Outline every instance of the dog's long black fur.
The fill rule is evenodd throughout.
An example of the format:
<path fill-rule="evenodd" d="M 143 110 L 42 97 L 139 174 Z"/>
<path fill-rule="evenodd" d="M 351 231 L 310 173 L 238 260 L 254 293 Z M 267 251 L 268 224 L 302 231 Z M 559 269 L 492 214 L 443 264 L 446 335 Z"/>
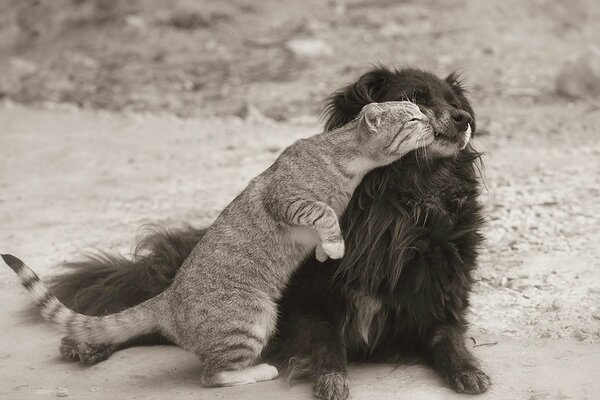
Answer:
<path fill-rule="evenodd" d="M 414 151 L 395 164 L 374 171 L 366 176 L 356 191 L 342 220 L 347 252 L 341 261 L 329 261 L 323 264 L 310 259 L 297 271 L 280 301 L 281 314 L 276 335 L 264 356 L 279 360 L 290 366 L 291 375 L 309 374 L 314 380 L 314 391 L 318 397 L 335 400 L 348 398 L 349 391 L 346 370 L 348 361 L 371 360 L 395 361 L 408 357 L 416 357 L 430 364 L 457 391 L 475 393 L 484 392 L 491 383 L 465 345 L 466 313 L 478 251 L 481 241 L 482 210 L 477 201 L 480 186 L 477 163 L 481 155 L 470 145 L 453 156 L 435 157 Z M 168 287 L 179 267 L 203 234 L 203 229 L 187 227 L 175 231 L 157 230 L 141 242 L 132 260 L 119 257 L 104 256 L 68 264 L 72 271 L 56 279 L 51 286 L 59 298 L 76 311 L 94 315 L 116 312 L 152 297 Z M 451 120 L 460 109 L 470 115 L 472 131 L 476 131 L 473 111 L 458 77 L 454 73 L 443 80 L 427 72 L 415 69 L 392 70 L 377 66 L 348 86 L 333 94 L 325 109 L 326 129 L 333 129 L 351 120 L 368 102 L 410 99 L 435 118 Z M 79 349 L 79 358 L 88 363 L 104 359 L 117 349 L 138 344 L 165 343 L 165 339 L 157 335 L 151 335 L 117 346 Z M 76 350 L 62 354 L 77 354 Z"/>

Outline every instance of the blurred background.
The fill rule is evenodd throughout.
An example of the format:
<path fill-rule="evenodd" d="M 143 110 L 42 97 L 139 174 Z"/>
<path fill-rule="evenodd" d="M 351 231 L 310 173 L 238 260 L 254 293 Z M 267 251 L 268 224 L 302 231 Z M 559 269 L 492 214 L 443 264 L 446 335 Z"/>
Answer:
<path fill-rule="evenodd" d="M 496 385 L 490 398 L 557 399 L 598 397 L 597 362 L 600 355 L 600 97 L 600 1 L 596 0 L 326 0 L 202 0 L 0 0 L 0 250 L 20 255 L 45 277 L 60 272 L 51 265 L 76 258 L 83 250 L 129 251 L 139 226 L 145 223 L 205 225 L 292 141 L 322 129 L 318 119 L 323 99 L 379 62 L 390 67 L 415 66 L 443 76 L 454 70 L 461 72 L 477 115 L 476 147 L 485 151 L 482 202 L 487 210 L 486 238 L 472 301 L 471 331 L 477 349 Z M 145 380 L 133 387 L 128 374 L 132 358 L 112 358 L 110 368 L 100 366 L 90 371 L 54 363 L 59 335 L 48 328 L 21 326 L 16 313 L 29 301 L 8 269 L 0 267 L 0 326 L 0 359 L 12 359 L 0 366 L 0 374 L 12 389 L 11 398 L 30 398 L 37 389 L 55 393 L 57 381 L 82 397 L 99 386 L 102 393 L 127 388 L 147 399 L 161 395 L 163 389 L 181 390 L 181 381 Z M 415 369 L 389 371 L 373 368 L 352 375 L 353 395 L 365 399 L 374 381 L 387 397 L 397 393 L 396 382 L 421 382 L 428 378 L 411 379 Z M 161 368 L 181 377 L 177 368 L 185 354 L 163 349 Z M 426 386 L 415 386 L 414 399 L 435 393 L 451 396 L 431 375 Z M 153 352 L 127 350 L 154 366 Z M 183 375 L 190 393 L 195 393 L 196 375 Z M 102 385 L 93 382 L 105 374 L 112 386 Z M 31 371 L 36 363 L 44 363 L 44 375 Z M 292 390 L 310 399 L 310 387 Z M 37 386 L 26 386 L 31 377 Z"/>
<path fill-rule="evenodd" d="M 256 111 L 277 121 L 318 113 L 321 99 L 377 62 L 392 66 L 415 65 L 444 75 L 455 68 L 463 72 L 476 104 L 485 102 L 530 104 L 555 101 L 557 75 L 568 61 L 581 55 L 600 38 L 600 4 L 593 0 L 478 1 L 474 0 L 310 0 L 302 1 L 202 0 L 1 0 L 0 5 L 0 97 L 24 103 L 63 102 L 83 107 L 122 111 L 157 111 L 174 113 L 181 116 L 241 115 Z M 588 94 L 587 89 L 573 88 L 574 82 L 561 82 L 561 91 L 574 97 Z M 597 51 L 588 61 L 591 73 L 600 74 Z"/>

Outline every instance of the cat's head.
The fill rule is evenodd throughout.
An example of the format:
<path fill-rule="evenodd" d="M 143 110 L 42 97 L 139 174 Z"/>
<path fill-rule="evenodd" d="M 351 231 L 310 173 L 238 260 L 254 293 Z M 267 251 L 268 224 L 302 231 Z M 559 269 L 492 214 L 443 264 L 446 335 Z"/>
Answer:
<path fill-rule="evenodd" d="M 361 141 L 361 148 L 371 157 L 375 157 L 385 163 L 394 161 L 411 151 L 433 143 L 435 130 L 429 118 L 419 109 L 418 105 L 408 101 L 390 101 L 381 103 L 371 103 L 364 106 L 359 114 L 359 123 L 358 127 Z"/>

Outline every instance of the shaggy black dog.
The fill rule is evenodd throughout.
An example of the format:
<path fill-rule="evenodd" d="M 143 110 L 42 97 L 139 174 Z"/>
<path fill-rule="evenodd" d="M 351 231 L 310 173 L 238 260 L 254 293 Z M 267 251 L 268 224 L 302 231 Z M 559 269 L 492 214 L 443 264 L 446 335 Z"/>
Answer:
<path fill-rule="evenodd" d="M 346 399 L 349 394 L 346 368 L 348 361 L 369 360 L 397 361 L 409 357 L 427 361 L 457 392 L 482 393 L 492 384 L 465 345 L 466 311 L 481 237 L 482 211 L 477 199 L 480 188 L 477 162 L 480 156 L 471 146 L 469 139 L 475 128 L 474 114 L 462 86 L 453 73 L 443 80 L 427 72 L 414 69 L 389 70 L 380 66 L 364 74 L 357 81 L 337 92 L 330 98 L 325 111 L 327 129 L 333 129 L 353 119 L 366 103 L 408 99 L 416 102 L 431 119 L 436 131 L 436 140 L 430 147 L 410 153 L 397 163 L 371 172 L 358 187 L 342 220 L 347 252 L 343 259 L 322 264 L 312 260 L 305 262 L 292 279 L 280 302 L 281 315 L 277 332 L 264 356 L 288 364 L 292 375 L 309 374 L 314 380 L 315 395 L 325 399 Z M 140 244 L 133 259 L 105 256 L 69 264 L 74 270 L 52 282 L 52 286 L 60 299 L 79 312 L 96 315 L 115 312 L 139 303 L 165 289 L 171 282 L 180 265 L 203 235 L 203 229 L 186 228 L 173 231 L 158 230 L 148 235 Z M 77 344 L 65 339 L 61 346 L 63 356 L 89 363 L 100 362 L 117 349 L 138 344 L 165 343 L 157 333 L 116 346 Z"/>

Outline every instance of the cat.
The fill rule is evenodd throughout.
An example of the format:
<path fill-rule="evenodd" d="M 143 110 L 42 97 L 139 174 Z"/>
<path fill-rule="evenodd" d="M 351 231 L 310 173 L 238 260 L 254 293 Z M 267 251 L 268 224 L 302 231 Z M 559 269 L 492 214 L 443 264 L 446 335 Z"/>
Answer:
<path fill-rule="evenodd" d="M 279 374 L 275 367 L 265 363 L 254 365 L 274 331 L 277 318 L 277 302 L 292 273 L 313 251 L 320 261 L 342 258 L 345 250 L 338 219 L 343 214 L 356 187 L 366 173 L 375 168 L 392 163 L 409 152 L 434 142 L 434 130 L 429 120 L 413 102 L 394 102 L 366 104 L 357 118 L 340 128 L 297 141 L 287 148 L 269 168 L 257 177 L 225 208 L 190 255 L 167 290 L 139 305 L 115 314 L 99 317 L 78 314 L 63 305 L 22 261 L 8 254 L 1 256 L 18 275 L 23 285 L 33 294 L 45 318 L 63 328 L 72 340 L 79 342 L 102 343 L 119 343 L 144 333 L 159 332 L 183 348 L 196 354 L 204 365 L 201 380 L 205 386 L 228 386 L 274 379 Z"/>

